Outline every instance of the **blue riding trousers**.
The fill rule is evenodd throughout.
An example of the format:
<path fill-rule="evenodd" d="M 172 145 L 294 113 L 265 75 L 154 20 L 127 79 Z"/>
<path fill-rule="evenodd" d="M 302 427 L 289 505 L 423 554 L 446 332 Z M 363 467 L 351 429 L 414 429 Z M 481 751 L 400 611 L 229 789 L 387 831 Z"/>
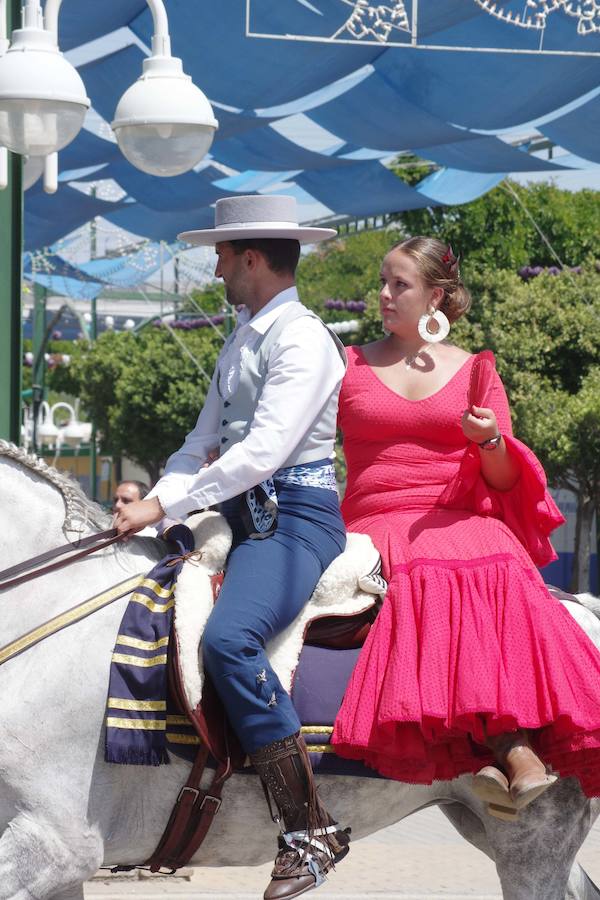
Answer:
<path fill-rule="evenodd" d="M 285 629 L 305 606 L 324 570 L 345 548 L 346 536 L 336 491 L 318 487 L 278 482 L 275 476 L 279 507 L 277 530 L 270 536 L 259 540 L 245 537 L 237 510 L 240 498 L 222 504 L 221 509 L 233 530 L 233 542 L 222 587 L 203 634 L 202 643 L 204 664 L 224 705 L 231 723 L 246 753 L 253 753 L 264 746 L 299 731 L 300 722 L 290 699 L 270 665 L 265 652 L 265 644 Z"/>

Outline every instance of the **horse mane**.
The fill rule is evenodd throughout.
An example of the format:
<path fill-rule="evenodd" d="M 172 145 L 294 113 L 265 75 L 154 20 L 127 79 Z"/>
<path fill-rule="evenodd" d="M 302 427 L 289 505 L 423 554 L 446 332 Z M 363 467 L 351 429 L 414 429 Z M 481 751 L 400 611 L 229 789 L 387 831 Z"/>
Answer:
<path fill-rule="evenodd" d="M 70 475 L 49 465 L 43 460 L 10 442 L 0 439 L 0 457 L 7 457 L 33 472 L 57 488 L 62 496 L 66 510 L 66 514 L 63 526 L 65 530 L 81 531 L 81 525 L 90 525 L 99 529 L 104 529 L 110 526 L 111 518 L 100 505 L 92 501 L 86 496 L 78 482 Z"/>

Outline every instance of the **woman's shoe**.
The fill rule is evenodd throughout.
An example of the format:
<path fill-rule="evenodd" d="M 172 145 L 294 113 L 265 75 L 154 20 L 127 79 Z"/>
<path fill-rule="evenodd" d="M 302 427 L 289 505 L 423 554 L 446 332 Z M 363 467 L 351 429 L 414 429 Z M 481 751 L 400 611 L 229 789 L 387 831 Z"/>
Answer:
<path fill-rule="evenodd" d="M 473 776 L 472 791 L 486 803 L 486 810 L 489 814 L 506 821 L 515 821 L 518 816 L 518 810 L 511 798 L 508 779 L 501 770 L 493 766 L 486 766 Z"/>
<path fill-rule="evenodd" d="M 526 807 L 557 780 L 556 776 L 548 774 L 544 764 L 531 748 L 525 732 L 519 731 L 513 733 L 505 734 L 488 739 L 488 746 L 493 750 L 497 760 L 505 771 L 508 779 L 510 797 L 514 806 L 518 810 Z"/>
<path fill-rule="evenodd" d="M 516 809 L 523 809 L 557 781 L 557 776 L 548 774 L 544 765 L 529 746 L 518 745 L 512 748 L 505 757 L 505 763 L 510 779 L 510 795 Z"/>

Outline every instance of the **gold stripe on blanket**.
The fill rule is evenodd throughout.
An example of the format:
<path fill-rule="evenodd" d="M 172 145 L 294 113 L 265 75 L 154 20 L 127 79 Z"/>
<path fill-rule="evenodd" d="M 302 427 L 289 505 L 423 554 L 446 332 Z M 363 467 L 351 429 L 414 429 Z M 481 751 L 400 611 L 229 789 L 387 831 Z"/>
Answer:
<path fill-rule="evenodd" d="M 173 586 L 165 588 L 153 579 L 145 578 L 141 586 L 150 589 L 158 598 L 169 599 L 173 594 L 174 590 Z"/>
<path fill-rule="evenodd" d="M 107 727 L 135 730 L 153 730 L 155 731 L 166 730 L 166 724 L 163 720 L 149 719 L 129 719 L 110 716 L 106 716 L 106 723 Z"/>
<path fill-rule="evenodd" d="M 166 665 L 167 661 L 167 655 L 163 654 L 149 658 L 144 658 L 126 654 L 114 653 L 112 655 L 112 661 L 116 663 L 121 663 L 145 668 L 160 665 Z"/>
<path fill-rule="evenodd" d="M 200 738 L 194 735 L 190 735 L 178 734 L 167 732 L 166 735 L 167 741 L 176 744 L 198 745 L 201 743 Z"/>
<path fill-rule="evenodd" d="M 308 742 L 306 746 L 309 753 L 335 753 L 335 748 L 328 744 L 308 744 Z"/>
<path fill-rule="evenodd" d="M 148 610 L 152 612 L 165 613 L 174 607 L 174 600 L 172 599 L 165 604 L 159 604 L 142 594 L 135 592 L 131 598 L 131 602 L 135 602 L 145 606 Z"/>
<path fill-rule="evenodd" d="M 192 726 L 191 722 L 186 716 L 178 715 L 167 715 L 167 723 L 171 725 L 177 725 Z"/>
<path fill-rule="evenodd" d="M 139 711 L 155 711 L 159 712 L 166 711 L 166 701 L 137 701 L 129 699 L 109 697 L 107 704 L 108 708 L 117 709 Z"/>
<path fill-rule="evenodd" d="M 301 734 L 333 734 L 333 726 L 313 725 L 306 725 L 301 727 Z"/>
<path fill-rule="evenodd" d="M 116 641 L 117 644 L 147 651 L 156 650 L 168 645 L 169 641 L 169 636 L 164 637 L 159 640 L 154 642 L 146 641 L 126 635 L 119 634 Z"/>

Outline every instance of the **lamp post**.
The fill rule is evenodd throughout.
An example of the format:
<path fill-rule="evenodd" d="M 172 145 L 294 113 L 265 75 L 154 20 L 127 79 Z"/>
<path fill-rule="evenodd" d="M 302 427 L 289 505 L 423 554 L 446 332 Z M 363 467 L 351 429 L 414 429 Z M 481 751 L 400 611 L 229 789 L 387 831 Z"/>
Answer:
<path fill-rule="evenodd" d="M 39 417 L 39 412 L 42 402 L 45 398 L 45 381 L 46 365 L 45 360 L 46 342 L 46 307 L 47 293 L 46 289 L 38 284 L 34 280 L 32 289 L 34 297 L 33 326 L 33 346 L 34 350 L 32 372 L 33 439 L 33 450 L 37 454 L 38 446 L 37 424 Z"/>
<path fill-rule="evenodd" d="M 22 158 L 10 153 L 6 155 L 6 176 L 7 188 L 0 192 L 0 437 L 20 443 L 22 335 L 21 305 L 23 210 L 22 185 Z M 16 25 L 20 11 L 20 0 L 9 0 L 8 7 L 0 1 L 0 20 L 6 23 L 6 12 L 8 12 L 7 34 Z M 3 30 L 0 24 L 0 42 L 3 38 Z"/>
<path fill-rule="evenodd" d="M 97 432 L 95 422 L 92 425 L 90 444 L 90 491 L 91 499 L 97 501 Z M 92 343 L 96 342 L 98 334 L 97 327 L 97 297 L 91 299 L 91 312 L 90 335 Z"/>
<path fill-rule="evenodd" d="M 78 72 L 58 50 L 58 16 L 62 0 L 46 0 L 44 24 L 39 0 L 24 0 L 22 21 L 19 17 L 21 0 L 0 0 L 0 146 L 0 192 L 0 437 L 20 443 L 22 334 L 21 327 L 21 264 L 23 219 L 22 156 L 45 157 L 45 190 L 53 192 L 57 185 L 56 153 L 77 135 L 90 104 Z M 183 71 L 182 62 L 171 55 L 166 8 L 163 0 L 147 0 L 155 24 L 151 56 L 144 61 L 142 76 L 121 96 L 112 126 L 123 154 L 137 167 L 153 175 L 170 176 L 188 171 L 206 155 L 218 125 L 208 99 Z"/>

